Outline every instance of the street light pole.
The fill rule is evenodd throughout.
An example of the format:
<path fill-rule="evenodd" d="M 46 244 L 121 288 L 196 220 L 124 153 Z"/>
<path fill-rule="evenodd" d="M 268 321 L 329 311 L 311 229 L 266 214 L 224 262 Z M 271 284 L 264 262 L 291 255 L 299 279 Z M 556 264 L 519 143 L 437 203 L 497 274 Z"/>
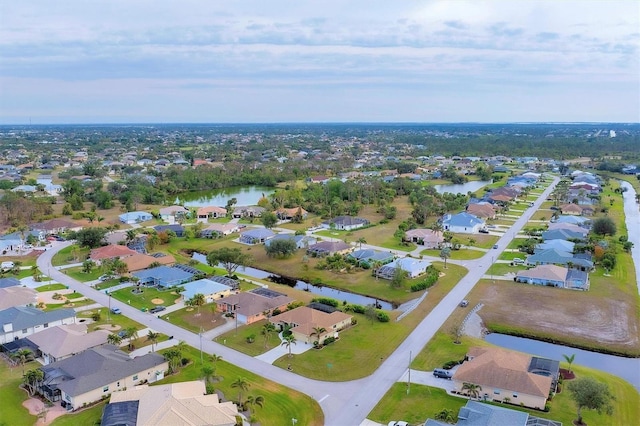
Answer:
<path fill-rule="evenodd" d="M 200 351 L 201 365 L 203 365 L 203 359 L 202 342 L 202 327 L 200 327 L 199 337 L 200 341 Z"/>
<path fill-rule="evenodd" d="M 409 359 L 408 373 L 407 392 L 407 396 L 410 392 L 411 374 L 411 369 L 410 365 L 411 365 L 412 352 L 410 350 Z"/>
<path fill-rule="evenodd" d="M 492 256 L 491 259 L 491 268 L 490 266 L 491 272 L 491 278 L 492 282 L 494 282 L 493 279 L 493 268 L 492 270 L 494 263 L 494 256 Z"/>
<path fill-rule="evenodd" d="M 235 317 L 235 334 L 237 337 L 238 327 L 238 313 L 239 305 L 236 304 L 235 307 L 234 315 Z"/>
<path fill-rule="evenodd" d="M 108 318 L 109 323 L 110 321 L 111 305 L 111 295 L 112 294 L 108 293 L 109 298 L 109 302 L 108 313 L 107 312 Z"/>

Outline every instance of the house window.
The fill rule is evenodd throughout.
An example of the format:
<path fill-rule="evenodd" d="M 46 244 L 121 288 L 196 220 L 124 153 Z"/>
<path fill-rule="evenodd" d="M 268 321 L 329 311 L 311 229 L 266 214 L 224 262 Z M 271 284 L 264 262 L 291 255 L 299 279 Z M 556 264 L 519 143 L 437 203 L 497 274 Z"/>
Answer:
<path fill-rule="evenodd" d="M 110 387 L 107 386 L 103 387 L 103 392 L 108 392 L 109 388 Z"/>
<path fill-rule="evenodd" d="M 22 333 L 25 334 L 28 332 L 28 329 L 22 329 Z"/>
<path fill-rule="evenodd" d="M 138 375 L 134 375 L 132 378 L 132 380 L 136 381 L 137 379 L 138 381 Z"/>
<path fill-rule="evenodd" d="M 48 328 L 49 326 L 48 322 L 47 324 L 46 322 L 44 325 L 44 328 Z"/>
<path fill-rule="evenodd" d="M 69 402 L 71 402 L 71 397 L 67 394 L 65 394 L 65 400 Z"/>

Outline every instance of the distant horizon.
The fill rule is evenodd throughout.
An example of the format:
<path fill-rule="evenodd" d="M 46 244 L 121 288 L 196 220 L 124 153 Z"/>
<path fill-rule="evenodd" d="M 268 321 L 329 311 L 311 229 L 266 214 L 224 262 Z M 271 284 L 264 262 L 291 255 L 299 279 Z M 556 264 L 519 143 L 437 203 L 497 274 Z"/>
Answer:
<path fill-rule="evenodd" d="M 183 122 L 178 121 L 136 122 L 61 122 L 39 123 L 0 123 L 1 127 L 12 126 L 20 126 L 24 127 L 35 126 L 99 126 L 103 125 L 108 126 L 130 126 L 153 125 L 541 125 L 545 124 L 554 125 L 590 125 L 603 124 L 626 125 L 640 125 L 640 121 L 635 122 L 615 121 L 497 121 L 493 122 L 473 121 L 435 121 L 431 122 L 409 121 L 280 121 L 262 122 L 258 121 L 216 122 L 195 121 L 191 122 L 187 121 Z"/>

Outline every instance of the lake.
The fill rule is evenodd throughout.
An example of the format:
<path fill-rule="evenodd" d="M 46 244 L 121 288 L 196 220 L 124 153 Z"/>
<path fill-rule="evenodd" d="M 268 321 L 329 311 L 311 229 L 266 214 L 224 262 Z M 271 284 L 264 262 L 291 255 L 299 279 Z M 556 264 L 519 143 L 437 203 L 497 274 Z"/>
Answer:
<path fill-rule="evenodd" d="M 568 355 L 575 354 L 575 359 L 574 364 L 580 365 L 599 370 L 609 373 L 624 379 L 640 390 L 640 359 L 634 358 L 628 358 L 595 352 L 519 337 L 495 333 L 491 333 L 484 337 L 486 341 L 493 344 L 501 347 L 555 360 L 564 361 L 564 354 Z"/>
<path fill-rule="evenodd" d="M 242 186 L 240 187 L 230 187 L 221 189 L 200 191 L 185 192 L 177 196 L 174 203 L 191 207 L 217 206 L 224 207 L 231 198 L 236 198 L 236 206 L 243 206 L 256 205 L 259 200 L 263 195 L 268 197 L 276 190 L 270 187 L 250 186 Z"/>
<path fill-rule="evenodd" d="M 472 181 L 462 184 L 446 184 L 434 185 L 434 187 L 438 193 L 443 194 L 447 192 L 454 194 L 460 193 L 465 195 L 469 192 L 475 192 L 478 190 L 491 183 L 490 181 Z"/>

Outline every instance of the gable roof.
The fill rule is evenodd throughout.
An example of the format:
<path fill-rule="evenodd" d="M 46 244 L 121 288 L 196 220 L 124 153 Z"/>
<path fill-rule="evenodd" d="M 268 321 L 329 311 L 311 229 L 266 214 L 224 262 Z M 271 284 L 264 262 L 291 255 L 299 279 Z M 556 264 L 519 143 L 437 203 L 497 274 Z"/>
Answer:
<path fill-rule="evenodd" d="M 548 280 L 565 282 L 568 273 L 568 269 L 564 267 L 553 265 L 540 265 L 528 270 L 518 271 L 517 276 L 518 277 L 542 280 Z"/>
<path fill-rule="evenodd" d="M 334 325 L 346 320 L 350 320 L 352 316 L 337 310 L 331 313 L 324 312 L 304 306 L 290 310 L 270 318 L 271 323 L 276 323 L 283 322 L 291 324 L 297 324 L 293 329 L 302 334 L 309 336 L 313 333 L 315 327 L 324 328 L 328 331 L 332 330 Z"/>
<path fill-rule="evenodd" d="M 496 216 L 496 211 L 490 203 L 477 203 L 471 204 L 467 207 L 467 212 L 476 216 L 480 218 L 492 218 Z"/>
<path fill-rule="evenodd" d="M 72 397 L 77 396 L 149 369 L 162 366 L 166 362 L 162 356 L 156 353 L 150 353 L 133 359 L 113 345 L 105 345 L 92 348 L 66 359 L 52 363 L 41 368 L 45 373 L 45 384 L 54 381 L 58 388 Z"/>
<path fill-rule="evenodd" d="M 331 253 L 338 252 L 346 250 L 351 249 L 350 245 L 341 241 L 322 241 L 312 245 L 308 249 L 308 251 L 323 253 Z"/>
<path fill-rule="evenodd" d="M 233 294 L 225 298 L 216 300 L 216 303 L 222 303 L 230 305 L 237 305 L 237 310 L 239 314 L 249 317 L 282 306 L 286 305 L 294 301 L 294 299 L 284 295 L 276 293 L 275 297 L 268 297 L 252 292 L 241 292 L 243 293 Z"/>
<path fill-rule="evenodd" d="M 110 333 L 108 330 L 97 330 L 88 334 L 86 325 L 80 324 L 74 324 L 70 325 L 63 325 L 49 328 L 27 337 L 26 339 L 37 345 L 41 352 L 52 355 L 55 359 L 68 355 L 79 353 L 89 348 L 107 343 L 107 338 Z"/>
<path fill-rule="evenodd" d="M 470 214 L 466 212 L 461 212 L 455 215 L 447 214 L 442 221 L 450 226 L 457 226 L 472 227 L 478 224 L 483 224 L 484 222 L 480 219 L 474 215 Z"/>
<path fill-rule="evenodd" d="M 202 207 L 198 208 L 197 213 L 198 217 L 199 216 L 207 215 L 211 213 L 225 214 L 226 216 L 227 211 L 226 209 L 221 207 L 215 206 L 204 206 L 206 207 Z"/>
<path fill-rule="evenodd" d="M 165 266 L 165 265 L 139 271 L 132 274 L 142 280 L 150 278 L 159 279 L 166 281 L 181 281 L 190 279 L 194 275 L 191 273 L 178 268 Z"/>
<path fill-rule="evenodd" d="M 133 272 L 145 269 L 149 267 L 152 264 L 156 262 L 162 265 L 171 265 L 175 263 L 175 258 L 171 255 L 160 256 L 156 257 L 149 255 L 141 253 L 137 253 L 121 260 L 127 265 L 127 267 L 129 272 Z"/>
<path fill-rule="evenodd" d="M 453 379 L 462 382 L 467 382 L 498 389 L 502 389 L 540 397 L 547 397 L 552 384 L 552 377 L 527 372 L 531 361 L 531 356 L 522 353 L 496 348 L 482 348 L 474 347 L 469 350 L 469 354 L 473 359 L 464 362 L 454 374 Z"/>
<path fill-rule="evenodd" d="M 122 391 L 113 393 L 109 404 L 138 401 L 137 407 L 131 407 L 131 412 L 135 408 L 136 416 L 135 424 L 139 426 L 172 425 L 178 424 L 188 426 L 194 425 L 231 426 L 236 424 L 237 406 L 231 402 L 220 402 L 217 393 L 206 395 L 205 383 L 201 381 L 190 381 L 164 385 L 154 386 L 143 385 Z"/>
<path fill-rule="evenodd" d="M 258 239 L 262 239 L 271 237 L 275 235 L 276 234 L 272 231 L 268 229 L 264 228 L 254 228 L 256 229 L 251 229 L 241 233 L 241 236 L 249 237 L 251 238 Z"/>
<path fill-rule="evenodd" d="M 0 288 L 5 288 L 9 287 L 18 286 L 20 285 L 20 280 L 14 277 L 6 277 L 4 278 L 0 278 Z"/>
<path fill-rule="evenodd" d="M 185 284 L 183 288 L 182 294 L 185 300 L 191 299 L 194 295 L 200 293 L 206 296 L 209 295 L 231 290 L 231 287 L 213 280 L 207 279 L 201 279 Z"/>
<path fill-rule="evenodd" d="M 429 229 L 419 228 L 417 229 L 406 230 L 405 234 L 406 238 L 417 238 L 427 242 L 444 242 L 443 233 L 440 231 L 436 231 Z"/>
<path fill-rule="evenodd" d="M 69 318 L 74 318 L 76 314 L 74 309 L 64 308 L 51 311 L 43 311 L 30 307 L 12 307 L 4 310 L 0 311 L 0 325 L 12 324 L 14 330 L 19 330 L 29 328 L 47 323 L 61 320 Z"/>

